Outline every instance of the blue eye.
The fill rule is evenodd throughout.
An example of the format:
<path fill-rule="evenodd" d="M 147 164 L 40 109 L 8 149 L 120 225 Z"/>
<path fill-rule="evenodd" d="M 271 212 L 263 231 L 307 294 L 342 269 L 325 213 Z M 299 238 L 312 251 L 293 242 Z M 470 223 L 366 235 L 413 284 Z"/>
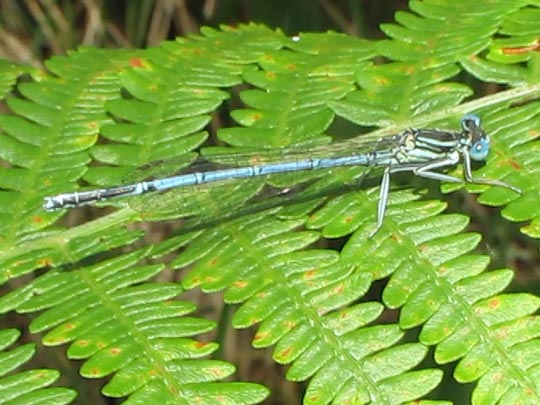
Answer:
<path fill-rule="evenodd" d="M 473 114 L 467 114 L 462 117 L 461 122 L 462 127 L 464 130 L 468 130 L 471 123 L 476 127 L 479 128 L 481 124 L 480 118 L 477 115 Z"/>
<path fill-rule="evenodd" d="M 487 136 L 472 144 L 470 151 L 470 156 L 472 160 L 479 161 L 484 161 L 487 156 L 489 152 L 490 146 L 490 140 Z"/>

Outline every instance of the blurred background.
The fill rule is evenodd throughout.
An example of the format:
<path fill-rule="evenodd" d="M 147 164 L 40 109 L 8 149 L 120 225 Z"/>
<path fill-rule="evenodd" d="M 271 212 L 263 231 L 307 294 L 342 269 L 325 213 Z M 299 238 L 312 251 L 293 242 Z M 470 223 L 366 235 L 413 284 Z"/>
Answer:
<path fill-rule="evenodd" d="M 201 26 L 218 27 L 222 24 L 234 25 L 246 22 L 261 22 L 273 28 L 279 28 L 289 35 L 304 31 L 323 31 L 332 30 L 369 38 L 379 38 L 384 36 L 377 26 L 382 22 L 392 22 L 395 11 L 407 8 L 407 1 L 403 0 L 258 0 L 68 0 L 61 1 L 46 0 L 1 0 L 0 5 L 0 57 L 33 65 L 40 66 L 45 58 L 64 53 L 81 45 L 116 48 L 138 48 L 158 45 L 161 41 L 198 32 Z"/>

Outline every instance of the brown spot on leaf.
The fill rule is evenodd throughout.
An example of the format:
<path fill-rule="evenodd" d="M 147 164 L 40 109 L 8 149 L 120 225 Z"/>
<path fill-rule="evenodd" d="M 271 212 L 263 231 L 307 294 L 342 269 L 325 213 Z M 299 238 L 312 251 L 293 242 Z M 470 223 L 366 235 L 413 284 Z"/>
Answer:
<path fill-rule="evenodd" d="M 505 47 L 501 48 L 501 50 L 502 54 L 511 55 L 517 55 L 535 51 L 540 51 L 540 39 L 537 38 L 532 44 L 528 46 L 518 47 Z"/>
<path fill-rule="evenodd" d="M 133 67 L 142 68 L 143 66 L 143 62 L 141 58 L 134 58 L 130 59 L 130 65 Z"/>

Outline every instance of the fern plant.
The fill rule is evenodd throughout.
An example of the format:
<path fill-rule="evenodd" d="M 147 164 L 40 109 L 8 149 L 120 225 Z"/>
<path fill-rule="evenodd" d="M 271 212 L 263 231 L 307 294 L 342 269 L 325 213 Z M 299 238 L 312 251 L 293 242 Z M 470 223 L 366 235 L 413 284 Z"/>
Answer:
<path fill-rule="evenodd" d="M 471 400 L 475 404 L 539 403 L 538 364 L 539 298 L 531 294 L 503 292 L 513 279 L 510 269 L 489 269 L 489 257 L 473 252 L 483 236 L 465 231 L 469 217 L 445 212 L 446 202 L 422 197 L 422 189 L 406 184 L 391 192 L 389 211 L 382 229 L 371 239 L 378 196 L 377 171 L 358 187 L 354 182 L 363 169 L 355 168 L 206 186 L 105 204 L 113 207 L 88 211 L 99 216 L 84 221 L 75 213 L 63 220 L 65 212 L 45 213 L 41 207 L 44 196 L 74 190 L 78 185 L 109 186 L 138 175 L 136 168 L 158 160 L 186 166 L 201 149 L 209 160 L 227 159 L 226 153 L 258 152 L 294 144 L 315 145 L 351 128 L 379 137 L 410 127 L 454 127 L 463 113 L 478 112 L 494 143 L 487 164 L 474 172 L 476 176 L 503 180 L 525 191 L 521 196 L 505 189 L 468 185 L 483 204 L 501 206 L 504 219 L 529 222 L 520 229 L 529 237 L 540 236 L 537 203 L 538 142 L 540 81 L 538 43 L 540 9 L 535 1 L 444 2 L 410 1 L 410 11 L 397 13 L 396 23 L 381 26 L 389 39 L 373 42 L 334 33 L 300 35 L 292 39 L 258 24 L 203 30 L 200 36 L 181 38 L 152 49 L 115 51 L 84 48 L 46 62 L 47 72 L 1 63 L 2 93 L 10 112 L 0 117 L 3 133 L 0 139 L 1 278 L 6 290 L 0 299 L 0 311 L 32 315 L 29 332 L 40 335 L 43 346 L 67 345 L 67 358 L 83 360 L 80 375 L 89 378 L 109 378 L 101 393 L 111 397 L 128 397 L 126 403 L 259 403 L 270 394 L 267 388 L 253 381 L 222 381 L 234 373 L 234 365 L 219 358 L 208 358 L 220 345 L 195 337 L 215 329 L 215 322 L 193 313 L 197 308 L 183 292 L 198 288 L 208 295 L 222 290 L 224 303 L 238 305 L 231 322 L 235 328 L 258 327 L 252 342 L 256 348 L 273 347 L 274 362 L 288 365 L 286 379 L 307 382 L 304 403 L 396 404 L 422 399 L 441 385 L 446 363 L 456 363 L 452 376 L 459 383 L 476 383 Z M 295 204 L 282 206 L 283 196 L 262 203 L 254 200 L 264 186 L 293 187 L 300 182 L 309 184 Z M 35 390 L 32 374 L 18 374 L 23 387 L 9 403 L 25 403 L 28 394 L 46 401 L 49 390 Z M 492 95 L 474 97 L 471 87 L 455 80 L 456 75 L 483 83 L 501 83 L 508 88 Z M 158 241 L 151 237 L 152 227 L 135 225 L 164 222 L 169 226 Z M 368 295 L 378 279 L 387 281 L 380 299 Z M 179 269 L 179 281 L 159 281 L 162 273 Z M 69 403 L 73 393 L 66 387 L 53 403 Z M 398 321 L 386 319 L 384 309 L 399 309 Z M 455 399 L 433 396 L 421 403 L 445 403 Z M 325 193 L 343 184 L 350 185 L 345 193 Z M 232 122 L 227 121 L 225 103 L 230 103 Z M 462 185 L 443 185 L 444 192 Z M 13 369 L 20 362 L 7 359 Z M 10 389 L 0 380 L 0 390 Z"/>

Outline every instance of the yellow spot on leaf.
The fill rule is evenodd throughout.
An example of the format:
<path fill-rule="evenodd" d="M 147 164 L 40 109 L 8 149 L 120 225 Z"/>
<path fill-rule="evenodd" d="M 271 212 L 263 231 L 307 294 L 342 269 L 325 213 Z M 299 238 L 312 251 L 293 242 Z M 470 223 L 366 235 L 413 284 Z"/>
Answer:
<path fill-rule="evenodd" d="M 269 335 L 269 333 L 265 332 L 261 333 L 257 333 L 254 337 L 254 342 L 260 341 L 266 339 Z"/>
<path fill-rule="evenodd" d="M 289 357 L 290 353 L 292 352 L 291 348 L 288 348 L 284 350 L 280 353 L 279 357 L 281 358 L 285 358 Z"/>
<path fill-rule="evenodd" d="M 493 377 L 493 381 L 498 382 L 498 381 L 502 381 L 504 377 L 502 373 L 494 373 Z"/>
<path fill-rule="evenodd" d="M 304 279 L 308 280 L 313 278 L 317 273 L 317 270 L 315 269 L 311 269 L 313 270 L 306 271 L 304 274 Z"/>
<path fill-rule="evenodd" d="M 233 283 L 233 286 L 239 289 L 243 289 L 244 288 L 249 284 L 245 281 L 237 281 Z"/>
<path fill-rule="evenodd" d="M 404 65 L 399 68 L 399 70 L 403 73 L 410 75 L 414 74 L 416 70 L 413 66 L 409 65 Z"/>
<path fill-rule="evenodd" d="M 489 307 L 492 309 L 497 309 L 499 306 L 500 301 L 499 298 L 494 298 L 490 300 L 489 301 Z"/>
<path fill-rule="evenodd" d="M 91 370 L 89 374 L 92 375 L 96 376 L 100 375 L 99 369 L 94 368 L 94 369 Z"/>
<path fill-rule="evenodd" d="M 38 262 L 37 262 L 40 267 L 43 267 L 52 265 L 52 259 L 48 257 L 46 257 L 38 260 Z"/>
<path fill-rule="evenodd" d="M 338 284 L 335 288 L 334 286 L 333 292 L 336 294 L 341 294 L 344 290 L 344 285 L 342 283 Z"/>
<path fill-rule="evenodd" d="M 34 376 L 35 379 L 41 379 L 47 376 L 46 372 L 40 371 L 38 371 Z"/>
<path fill-rule="evenodd" d="M 208 344 L 204 342 L 195 342 L 193 346 L 198 349 L 204 348 L 204 347 L 208 346 Z"/>
<path fill-rule="evenodd" d="M 376 77 L 375 80 L 376 83 L 381 86 L 387 86 L 391 83 L 390 82 L 386 77 Z"/>
<path fill-rule="evenodd" d="M 438 273 L 441 275 L 446 275 L 444 274 L 448 273 L 448 270 L 450 269 L 446 268 L 448 267 L 442 266 L 438 269 Z"/>
<path fill-rule="evenodd" d="M 291 329 L 293 329 L 296 325 L 297 323 L 293 321 L 287 321 L 282 324 L 284 324 L 286 328 Z"/>
<path fill-rule="evenodd" d="M 117 348 L 112 348 L 108 351 L 113 355 L 119 355 L 122 351 L 121 349 Z"/>

